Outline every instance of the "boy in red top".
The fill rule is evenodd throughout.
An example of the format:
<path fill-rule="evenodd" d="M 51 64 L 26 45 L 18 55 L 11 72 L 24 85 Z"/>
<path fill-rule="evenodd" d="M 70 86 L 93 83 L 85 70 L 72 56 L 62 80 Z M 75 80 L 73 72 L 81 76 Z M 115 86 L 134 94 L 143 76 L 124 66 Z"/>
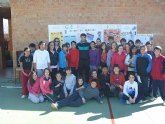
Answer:
<path fill-rule="evenodd" d="M 165 57 L 162 55 L 161 54 L 162 48 L 160 46 L 156 46 L 154 49 L 155 56 L 153 56 L 152 63 L 152 69 L 151 74 L 153 81 L 152 79 L 153 87 L 153 96 L 155 100 L 157 97 L 157 89 L 159 89 L 160 94 L 163 101 L 163 105 L 165 105 L 165 101 L 164 86 L 165 72 L 165 68 L 162 66 L 165 64 L 163 64 L 165 61 Z"/>
<path fill-rule="evenodd" d="M 111 92 L 115 95 L 113 96 L 119 96 L 120 94 L 121 92 L 122 94 L 123 87 L 125 80 L 124 74 L 121 72 L 120 71 L 119 65 L 117 64 L 114 65 L 114 70 L 113 71 L 110 75 L 110 84 L 111 84 L 110 88 Z"/>
<path fill-rule="evenodd" d="M 71 43 L 71 48 L 70 48 L 66 57 L 67 58 L 69 67 L 71 67 L 71 70 L 73 74 L 77 77 L 78 75 L 77 76 L 78 72 L 79 58 L 79 51 L 76 47 L 76 43 L 77 42 L 73 41 Z"/>
<path fill-rule="evenodd" d="M 120 66 L 120 71 L 124 73 L 125 74 L 126 74 L 127 66 L 126 68 L 125 61 L 126 55 L 123 51 L 123 47 L 124 46 L 120 45 L 118 47 L 118 52 L 116 53 L 112 56 L 111 66 L 113 69 L 115 64 L 121 65 Z"/>

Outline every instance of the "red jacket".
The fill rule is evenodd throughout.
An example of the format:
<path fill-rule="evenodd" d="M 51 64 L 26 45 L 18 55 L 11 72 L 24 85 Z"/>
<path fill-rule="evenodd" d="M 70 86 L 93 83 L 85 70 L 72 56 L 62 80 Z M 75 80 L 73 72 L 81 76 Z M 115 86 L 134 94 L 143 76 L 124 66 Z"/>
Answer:
<path fill-rule="evenodd" d="M 161 55 L 157 58 L 154 56 L 153 55 L 152 62 L 152 66 L 151 75 L 153 80 L 164 80 L 165 79 L 165 75 L 163 72 L 162 74 L 163 68 L 163 63 L 162 63 L 164 59 L 165 62 L 165 57 Z"/>
<path fill-rule="evenodd" d="M 112 55 L 111 67 L 114 68 L 114 65 L 117 64 L 119 65 L 120 69 L 121 70 L 126 72 L 127 68 L 125 64 L 125 60 L 126 56 L 124 53 L 124 51 L 120 56 L 119 53 L 114 53 L 113 57 Z"/>
<path fill-rule="evenodd" d="M 77 48 L 73 49 L 71 49 L 73 48 L 69 49 L 69 52 L 66 57 L 67 58 L 69 67 L 76 67 L 76 69 L 78 69 L 79 61 L 79 50 Z"/>
<path fill-rule="evenodd" d="M 110 75 L 110 83 L 114 85 L 122 85 L 123 86 L 125 81 L 125 77 L 123 73 L 120 73 L 119 76 L 117 76 L 112 72 Z"/>
<path fill-rule="evenodd" d="M 37 78 L 34 84 L 31 86 L 30 81 L 29 79 L 27 85 L 27 86 L 29 93 L 31 93 L 35 95 L 39 95 L 41 93 L 40 86 L 40 80 L 41 79 Z"/>
<path fill-rule="evenodd" d="M 43 95 L 49 94 L 53 94 L 53 92 L 50 88 L 50 85 L 52 82 L 50 78 L 48 81 L 44 80 L 44 76 L 43 75 L 40 79 L 40 87 Z"/>

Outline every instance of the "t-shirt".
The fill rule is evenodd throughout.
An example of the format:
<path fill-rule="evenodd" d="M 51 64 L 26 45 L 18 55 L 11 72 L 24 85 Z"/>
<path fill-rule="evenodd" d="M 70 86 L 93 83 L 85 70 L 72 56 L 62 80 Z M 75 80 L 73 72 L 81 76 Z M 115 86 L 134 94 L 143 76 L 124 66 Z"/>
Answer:
<path fill-rule="evenodd" d="M 20 62 L 22 62 L 23 68 L 25 70 L 31 70 L 33 59 L 33 57 L 31 55 L 27 57 L 23 55 L 20 59 Z"/>
<path fill-rule="evenodd" d="M 38 50 L 35 51 L 33 58 L 33 63 L 36 63 L 36 69 L 44 69 L 48 67 L 48 63 L 50 63 L 50 59 L 49 54 L 47 50 L 44 50 L 42 51 L 38 49 Z"/>

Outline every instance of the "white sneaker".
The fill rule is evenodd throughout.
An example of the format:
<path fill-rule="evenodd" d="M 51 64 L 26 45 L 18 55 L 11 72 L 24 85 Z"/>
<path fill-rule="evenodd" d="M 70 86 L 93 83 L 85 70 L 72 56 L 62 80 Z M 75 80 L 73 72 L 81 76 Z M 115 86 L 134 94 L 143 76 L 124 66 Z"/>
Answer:
<path fill-rule="evenodd" d="M 141 100 L 137 103 L 143 103 L 143 101 Z"/>
<path fill-rule="evenodd" d="M 152 97 L 151 100 L 154 101 L 158 98 L 155 97 Z"/>
<path fill-rule="evenodd" d="M 163 106 L 165 106 L 165 101 L 163 101 Z"/>
<path fill-rule="evenodd" d="M 126 104 L 130 105 L 128 104 L 131 104 L 127 99 Z"/>
<path fill-rule="evenodd" d="M 58 110 L 58 104 L 56 103 L 52 103 L 51 106 L 52 108 Z"/>
<path fill-rule="evenodd" d="M 23 100 L 26 96 L 27 95 L 22 95 L 21 97 Z"/>

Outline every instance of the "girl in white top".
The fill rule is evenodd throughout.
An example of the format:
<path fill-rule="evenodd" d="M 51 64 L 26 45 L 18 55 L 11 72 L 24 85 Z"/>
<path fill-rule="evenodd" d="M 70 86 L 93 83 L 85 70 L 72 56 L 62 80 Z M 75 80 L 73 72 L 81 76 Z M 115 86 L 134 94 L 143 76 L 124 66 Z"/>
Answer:
<path fill-rule="evenodd" d="M 38 77 L 44 76 L 43 75 L 44 69 L 46 68 L 50 68 L 50 59 L 49 54 L 47 50 L 45 50 L 46 44 L 45 42 L 41 41 L 39 44 L 39 49 L 35 51 L 33 58 L 34 68 L 34 69 L 37 73 Z"/>
<path fill-rule="evenodd" d="M 130 73 L 129 76 L 129 80 L 125 82 L 123 90 L 123 93 L 121 98 L 123 102 L 127 103 L 125 104 L 130 104 L 137 103 L 138 91 L 138 85 L 136 81 L 134 81 L 135 77 L 136 76 L 132 73 Z"/>

